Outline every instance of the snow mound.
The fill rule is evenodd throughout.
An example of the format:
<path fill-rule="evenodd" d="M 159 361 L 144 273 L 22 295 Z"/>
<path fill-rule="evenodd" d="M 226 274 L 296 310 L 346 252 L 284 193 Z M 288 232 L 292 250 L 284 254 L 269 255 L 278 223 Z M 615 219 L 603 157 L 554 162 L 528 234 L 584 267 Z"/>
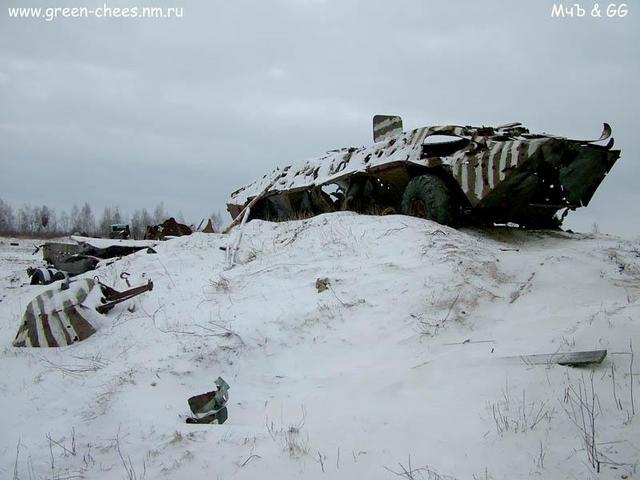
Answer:
<path fill-rule="evenodd" d="M 112 323 L 78 345 L 57 349 L 16 349 L 11 346 L 24 305 L 47 286 L 25 286 L 5 291 L 0 305 L 3 376 L 0 418 L 3 424 L 0 477 L 69 478 L 391 478 L 407 469 L 413 478 L 520 478 L 537 474 L 544 478 L 583 478 L 600 468 L 600 478 L 617 478 L 635 472 L 640 434 L 630 387 L 640 378 L 630 370 L 630 341 L 640 347 L 640 329 L 633 319 L 640 304 L 640 255 L 637 244 L 609 237 L 547 232 L 453 230 L 434 223 L 404 216 L 372 217 L 340 212 L 295 222 L 273 223 L 253 221 L 229 235 L 195 234 L 160 243 L 155 254 L 142 251 L 88 274 L 118 289 L 128 288 L 119 274 L 128 272 L 131 286 L 154 281 L 154 290 L 116 307 L 108 316 Z M 210 390 L 218 374 L 230 384 L 229 420 L 223 425 L 187 425 L 179 415 L 188 414 L 187 397 Z M 608 348 L 609 354 L 601 366 L 583 369 L 525 363 L 519 355 Z M 581 421 L 592 410 L 597 443 L 589 445 L 590 427 Z M 16 274 L 11 264 L 2 264 L 2 280 Z"/>

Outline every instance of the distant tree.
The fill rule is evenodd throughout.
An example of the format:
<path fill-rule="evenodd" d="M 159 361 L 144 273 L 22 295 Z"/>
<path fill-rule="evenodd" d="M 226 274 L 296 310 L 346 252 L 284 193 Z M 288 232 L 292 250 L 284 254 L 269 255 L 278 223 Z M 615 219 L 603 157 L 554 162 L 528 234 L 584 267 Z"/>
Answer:
<path fill-rule="evenodd" d="M 143 225 L 145 230 L 147 226 L 155 224 L 153 218 L 145 208 L 142 209 L 141 217 L 141 221 Z"/>
<path fill-rule="evenodd" d="M 135 210 L 129 222 L 130 226 L 130 231 L 132 238 L 137 239 L 142 238 L 141 233 L 142 233 L 141 218 L 141 210 Z"/>
<path fill-rule="evenodd" d="M 52 214 L 52 210 L 44 204 L 38 210 L 37 214 L 39 221 L 39 226 L 43 230 L 47 230 L 49 226 Z"/>
<path fill-rule="evenodd" d="M 110 226 L 115 223 L 117 223 L 113 221 L 113 210 L 109 207 L 104 207 L 104 210 L 102 212 L 102 217 L 100 217 L 100 221 L 98 223 L 98 235 L 104 237 L 108 237 L 109 235 Z"/>
<path fill-rule="evenodd" d="M 58 219 L 58 215 L 55 209 L 48 207 L 48 223 L 46 229 L 48 233 L 54 234 L 59 232 Z"/>
<path fill-rule="evenodd" d="M 118 224 L 122 223 L 122 219 L 119 207 L 115 206 L 110 207 L 108 206 L 104 208 L 104 209 L 97 228 L 98 230 L 98 234 L 104 237 L 108 237 L 110 232 L 110 227 L 114 224 Z"/>
<path fill-rule="evenodd" d="M 113 206 L 112 209 L 113 223 L 123 223 L 122 217 L 119 206 Z"/>
<path fill-rule="evenodd" d="M 80 232 L 85 233 L 89 235 L 94 234 L 96 229 L 95 225 L 95 221 L 91 207 L 86 201 L 80 211 Z"/>
<path fill-rule="evenodd" d="M 131 234 L 134 238 L 139 239 L 143 238 L 146 231 L 146 227 L 154 224 L 153 219 L 147 210 L 144 208 L 135 211 L 131 218 L 130 224 L 130 228 Z"/>
<path fill-rule="evenodd" d="M 69 215 L 66 211 L 62 211 L 59 216 L 56 232 L 65 234 L 69 234 L 71 230 L 71 224 Z"/>
<path fill-rule="evenodd" d="M 0 199 L 0 233 L 9 233 L 15 231 L 15 219 L 12 206 Z"/>
<path fill-rule="evenodd" d="M 164 222 L 168 218 L 167 214 L 165 210 L 164 203 L 160 202 L 156 207 L 154 210 L 153 219 L 154 224 L 159 224 Z"/>
<path fill-rule="evenodd" d="M 69 229 L 68 229 L 70 233 L 75 233 L 80 231 L 82 227 L 81 222 L 80 214 L 80 210 L 76 203 L 74 204 L 71 210 L 69 221 Z"/>
<path fill-rule="evenodd" d="M 18 211 L 17 220 L 17 232 L 25 234 L 32 233 L 36 230 L 34 227 L 34 212 L 32 207 L 28 204 L 24 204 Z"/>
<path fill-rule="evenodd" d="M 210 216 L 215 233 L 216 232 L 221 232 L 224 227 L 224 221 L 222 217 L 221 212 L 218 210 L 217 212 L 213 212 Z"/>

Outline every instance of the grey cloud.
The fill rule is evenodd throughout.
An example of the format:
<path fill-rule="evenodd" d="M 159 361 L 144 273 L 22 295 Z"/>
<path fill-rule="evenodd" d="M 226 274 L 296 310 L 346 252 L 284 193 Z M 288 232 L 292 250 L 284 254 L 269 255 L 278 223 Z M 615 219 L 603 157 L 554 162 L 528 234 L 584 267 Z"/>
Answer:
<path fill-rule="evenodd" d="M 629 218 L 637 214 L 638 147 L 635 142 L 635 118 L 639 104 L 636 84 L 640 73 L 638 13 L 633 5 L 625 19 L 550 19 L 552 1 L 498 2 L 400 0 L 396 2 L 317 1 L 231 2 L 183 1 L 185 18 L 159 21 L 62 19 L 52 22 L 13 20 L 0 10 L 0 189 L 2 198 L 14 202 L 48 203 L 61 207 L 88 200 L 98 207 L 116 202 L 126 209 L 152 205 L 163 199 L 168 209 L 181 210 L 193 220 L 223 206 L 229 192 L 278 165 L 319 154 L 334 147 L 365 144 L 371 141 L 371 116 L 376 113 L 400 113 L 409 127 L 431 124 L 494 124 L 517 120 L 533 129 L 580 137 L 597 136 L 602 120 L 611 122 L 623 156 L 599 190 L 590 207 L 571 215 L 569 224 L 587 230 L 594 221 L 604 230 L 632 236 L 640 232 Z M 71 185 L 55 195 L 41 193 L 53 185 Z M 135 6 L 136 0 L 109 1 L 110 6 Z M 55 2 L 55 6 L 78 5 L 77 1 Z M 103 1 L 83 0 L 82 4 L 101 5 Z M 29 2 L 51 6 L 54 0 Z M 27 4 L 12 0 L 9 5 Z"/>

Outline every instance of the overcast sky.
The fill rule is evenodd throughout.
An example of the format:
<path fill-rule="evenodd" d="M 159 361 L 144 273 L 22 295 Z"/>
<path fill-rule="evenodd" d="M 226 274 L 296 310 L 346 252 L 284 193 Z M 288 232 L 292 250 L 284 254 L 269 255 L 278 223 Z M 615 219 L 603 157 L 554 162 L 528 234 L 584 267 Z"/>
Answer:
<path fill-rule="evenodd" d="M 159 6 L 184 8 L 182 19 L 60 18 L 53 21 L 9 18 L 7 6 L 103 6 L 103 0 L 3 0 L 0 23 L 0 198 L 17 206 L 25 202 L 69 209 L 73 204 L 88 201 L 98 210 L 113 203 L 128 212 L 140 207 L 152 208 L 161 200 L 172 214 L 180 210 L 192 222 L 216 210 L 222 210 L 230 192 L 280 165 L 321 154 L 332 148 L 371 143 L 371 116 L 378 113 L 403 115 L 406 129 L 435 124 L 491 125 L 520 120 L 531 129 L 581 138 L 598 137 L 604 120 L 612 124 L 617 146 L 624 152 L 588 207 L 571 214 L 565 226 L 588 232 L 595 221 L 602 232 L 626 236 L 640 236 L 640 165 L 638 139 L 640 68 L 640 4 L 633 1 L 625 18 L 551 18 L 553 1 L 309 0 L 246 1 L 240 0 L 110 0 L 109 7 Z M 581 2 L 588 12 L 594 2 Z"/>

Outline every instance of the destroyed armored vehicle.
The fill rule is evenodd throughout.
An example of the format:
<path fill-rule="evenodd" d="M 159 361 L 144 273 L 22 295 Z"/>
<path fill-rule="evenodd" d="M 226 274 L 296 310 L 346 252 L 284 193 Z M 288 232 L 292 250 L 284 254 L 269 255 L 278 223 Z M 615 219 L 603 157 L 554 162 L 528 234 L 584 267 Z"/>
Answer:
<path fill-rule="evenodd" d="M 109 228 L 109 239 L 130 239 L 130 228 L 128 224 L 112 224 Z"/>
<path fill-rule="evenodd" d="M 232 193 L 227 208 L 236 223 L 241 218 L 279 221 L 343 210 L 349 210 L 369 214 L 405 214 L 436 221 L 444 225 L 514 223 L 524 227 L 550 228 L 559 226 L 567 212 L 588 204 L 597 188 L 621 154 L 612 148 L 611 128 L 606 123 L 600 138 L 593 140 L 576 140 L 554 135 L 532 133 L 518 122 L 495 127 L 445 126 L 425 127 L 403 132 L 401 117 L 376 115 L 373 121 L 374 145 L 330 151 L 321 157 L 275 170 L 250 184 Z"/>

